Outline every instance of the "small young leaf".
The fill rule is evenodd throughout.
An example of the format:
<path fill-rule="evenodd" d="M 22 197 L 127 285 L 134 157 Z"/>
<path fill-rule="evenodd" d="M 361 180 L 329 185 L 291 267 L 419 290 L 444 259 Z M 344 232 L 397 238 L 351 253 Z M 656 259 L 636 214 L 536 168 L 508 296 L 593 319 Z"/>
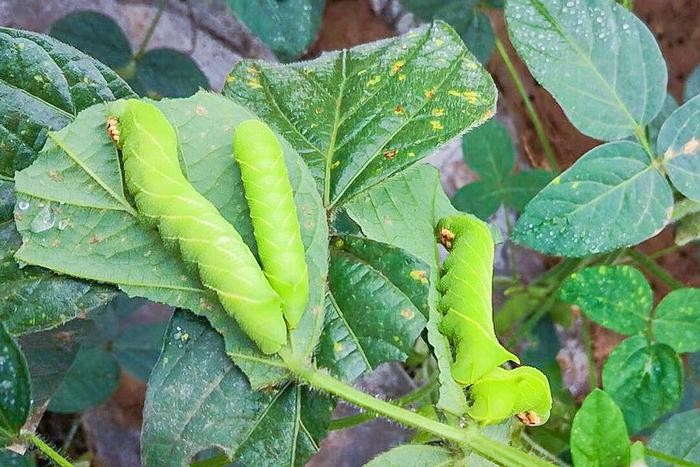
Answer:
<path fill-rule="evenodd" d="M 682 194 L 693 200 L 700 201 L 700 96 L 696 96 L 674 111 L 664 123 L 658 135 L 657 146 L 658 153 L 663 155 L 663 162 L 672 183 Z"/>
<path fill-rule="evenodd" d="M 700 464 L 700 423 L 700 409 L 696 409 L 676 414 L 671 417 L 658 428 L 652 435 L 648 444 L 650 448 L 656 451 L 665 453 L 694 464 Z M 669 463 L 650 456 L 646 459 L 650 467 L 667 467 L 673 465 Z"/>
<path fill-rule="evenodd" d="M 692 71 L 687 78 L 684 91 L 683 97 L 684 101 L 689 101 L 694 97 L 700 94 L 700 65 L 698 65 Z"/>
<path fill-rule="evenodd" d="M 453 454 L 447 449 L 442 447 L 426 445 L 402 445 L 394 448 L 376 457 L 363 467 L 415 467 L 432 466 L 436 467 L 454 465 Z"/>
<path fill-rule="evenodd" d="M 613 350 L 603 368 L 603 386 L 623 411 L 629 432 L 633 434 L 648 426 L 662 415 L 677 406 L 682 394 L 683 382 L 683 368 L 679 357 L 674 350 L 665 344 L 649 343 L 644 336 L 633 336 L 625 340 Z"/>
<path fill-rule="evenodd" d="M 479 180 L 468 184 L 462 187 L 457 191 L 452 199 L 453 206 L 460 210 L 474 215 L 483 220 L 487 219 L 495 213 L 502 204 L 502 200 L 500 196 L 499 188 L 493 180 Z"/>
<path fill-rule="evenodd" d="M 669 93 L 667 93 L 666 98 L 661 109 L 657 115 L 647 126 L 647 132 L 651 146 L 656 148 L 659 133 L 663 125 L 670 116 L 679 106 L 675 98 Z"/>
<path fill-rule="evenodd" d="M 77 413 L 106 401 L 116 391 L 120 377 L 120 369 L 118 364 L 111 353 L 98 347 L 88 346 L 82 346 L 78 352 L 73 363 L 62 382 L 52 397 L 48 407 L 49 411 L 60 413 Z"/>
<path fill-rule="evenodd" d="M 115 70 L 128 65 L 133 58 L 131 46 L 119 25 L 109 16 L 93 11 L 75 11 L 61 18 L 53 24 L 49 34 L 59 40 L 74 47 Z"/>
<path fill-rule="evenodd" d="M 674 240 L 676 244 L 682 246 L 700 238 L 700 212 L 688 215 L 682 218 L 679 222 L 676 229 L 676 235 Z"/>
<path fill-rule="evenodd" d="M 511 176 L 506 181 L 506 188 L 503 194 L 503 201 L 505 205 L 517 211 L 521 212 L 534 196 L 535 196 L 554 178 L 554 174 L 548 170 L 538 169 L 533 169 L 522 171 Z"/>
<path fill-rule="evenodd" d="M 636 16 L 616 2 L 609 0 L 566 1 L 562 0 L 512 0 L 506 3 L 506 17 L 510 37 L 519 56 L 523 58 L 534 77 L 553 95 L 573 124 L 583 133 L 594 138 L 609 141 L 632 135 L 640 127 L 650 122 L 660 110 L 665 96 L 667 80 L 667 69 L 659 47 L 650 31 Z"/>
<path fill-rule="evenodd" d="M 515 228 L 514 239 L 518 242 L 546 254 L 576 257 L 613 250 L 620 247 L 636 244 L 658 233 L 670 220 L 673 204 L 672 192 L 666 180 L 653 165 L 649 155 L 637 144 L 625 141 L 603 144 L 588 152 L 570 168 L 547 185 L 526 207 Z"/>
<path fill-rule="evenodd" d="M 577 305 L 589 318 L 600 325 L 626 335 L 631 335 L 644 332 L 647 328 L 653 303 L 653 293 L 644 275 L 636 269 L 630 266 L 599 266 L 587 268 L 568 277 L 561 286 L 559 293 L 560 300 Z"/>
<path fill-rule="evenodd" d="M 680 353 L 700 351 L 700 289 L 694 288 L 686 288 L 672 291 L 657 306 L 652 323 L 653 333 L 657 341 L 668 345 Z"/>
<path fill-rule="evenodd" d="M 514 167 L 515 157 L 513 146 L 510 134 L 505 126 L 497 120 L 491 119 L 462 137 L 462 146 L 464 158 L 469 167 L 478 173 L 481 179 L 500 181 L 508 176 Z"/>
<path fill-rule="evenodd" d="M 16 343 L 0 321 L 0 448 L 12 442 L 13 438 L 18 435 L 29 414 L 31 393 L 31 388 L 27 364 L 23 355 Z"/>
<path fill-rule="evenodd" d="M 601 466 L 610 467 L 629 467 L 630 453 L 630 443 L 622 412 L 609 395 L 600 389 L 596 389 L 588 395 L 574 418 L 571 433 L 570 441 L 572 458 L 577 467 Z"/>

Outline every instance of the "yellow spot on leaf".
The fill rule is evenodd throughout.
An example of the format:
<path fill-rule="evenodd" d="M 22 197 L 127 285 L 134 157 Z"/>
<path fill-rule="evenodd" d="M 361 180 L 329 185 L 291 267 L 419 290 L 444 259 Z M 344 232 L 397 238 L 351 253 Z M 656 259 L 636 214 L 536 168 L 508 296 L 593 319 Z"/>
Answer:
<path fill-rule="evenodd" d="M 392 65 L 391 69 L 393 73 L 396 73 L 400 71 L 405 64 L 406 63 L 405 60 L 398 60 Z"/>
<path fill-rule="evenodd" d="M 55 170 L 50 170 L 48 173 L 49 178 L 55 182 L 59 182 L 63 181 L 63 175 L 59 172 Z"/>
<path fill-rule="evenodd" d="M 208 114 L 208 110 L 204 106 L 200 105 L 197 105 L 195 109 L 195 113 L 199 116 L 204 116 Z"/>
<path fill-rule="evenodd" d="M 404 309 L 400 311 L 401 315 L 401 316 L 408 320 L 410 320 L 414 318 L 415 317 L 415 313 L 410 309 Z"/>
<path fill-rule="evenodd" d="M 560 184 L 561 180 L 561 179 L 559 176 L 555 178 L 551 181 L 552 185 L 556 185 Z"/>
<path fill-rule="evenodd" d="M 428 282 L 427 275 L 425 271 L 423 270 L 414 270 L 410 272 L 410 274 L 411 278 L 417 281 L 419 281 L 423 284 L 427 284 Z"/>
<path fill-rule="evenodd" d="M 342 343 L 340 342 L 335 342 L 334 345 L 334 350 L 337 354 L 338 353 L 342 351 L 344 347 Z"/>
<path fill-rule="evenodd" d="M 236 79 L 236 77 L 232 75 L 228 75 L 226 78 L 226 82 L 229 83 L 234 82 Z"/>
<path fill-rule="evenodd" d="M 430 123 L 431 126 L 434 131 L 442 130 L 444 128 L 442 124 L 439 120 L 431 120 Z"/>
<path fill-rule="evenodd" d="M 258 89 L 262 88 L 262 86 L 258 78 L 251 78 L 247 83 L 249 87 L 254 89 Z"/>
<path fill-rule="evenodd" d="M 381 78 L 381 76 L 380 75 L 376 75 L 367 81 L 367 85 L 368 87 L 373 86 L 380 82 Z"/>
<path fill-rule="evenodd" d="M 400 115 L 404 113 L 405 111 L 404 107 L 400 106 L 402 105 L 397 105 L 395 109 L 394 108 L 394 112 L 396 115 Z"/>
<path fill-rule="evenodd" d="M 255 75 L 259 73 L 259 70 L 253 67 L 247 67 L 246 70 L 249 74 L 253 74 Z"/>
<path fill-rule="evenodd" d="M 337 168 L 340 164 L 340 160 L 338 160 L 334 161 L 331 165 L 331 169 L 333 169 Z"/>
<path fill-rule="evenodd" d="M 435 88 L 432 88 L 425 91 L 424 94 L 427 99 L 432 99 L 435 95 Z"/>
<path fill-rule="evenodd" d="M 394 149 L 392 149 L 384 152 L 383 155 L 385 158 L 390 160 L 396 157 L 398 150 Z"/>
<path fill-rule="evenodd" d="M 404 74 L 399 74 L 398 76 L 398 80 L 400 81 L 404 81 L 406 79 L 406 75 Z"/>
<path fill-rule="evenodd" d="M 444 115 L 445 114 L 445 110 L 442 108 L 436 108 L 432 110 L 431 115 L 435 117 L 440 117 Z"/>
<path fill-rule="evenodd" d="M 465 99 L 470 103 L 474 104 L 477 103 L 479 95 L 476 91 L 464 91 L 462 94 Z"/>
<path fill-rule="evenodd" d="M 416 156 L 415 152 L 411 152 L 413 151 L 407 153 L 408 157 L 414 157 Z"/>

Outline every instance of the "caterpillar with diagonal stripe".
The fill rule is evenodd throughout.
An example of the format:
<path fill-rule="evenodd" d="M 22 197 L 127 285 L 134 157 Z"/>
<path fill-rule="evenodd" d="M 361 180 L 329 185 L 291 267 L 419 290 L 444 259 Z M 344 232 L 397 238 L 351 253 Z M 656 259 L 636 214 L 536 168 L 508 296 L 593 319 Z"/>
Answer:
<path fill-rule="evenodd" d="M 225 220 L 213 204 L 196 191 L 183 174 L 179 165 L 176 134 L 164 115 L 154 105 L 136 100 L 128 100 L 114 104 L 115 115 L 108 120 L 108 132 L 121 150 L 126 187 L 133 196 L 138 212 L 155 225 L 166 244 L 177 244 L 185 261 L 196 265 L 203 285 L 216 292 L 223 307 L 265 354 L 277 353 L 287 341 L 287 327 L 282 310 L 283 300 L 271 285 L 255 258 L 234 227 Z M 258 142 L 267 151 L 263 144 L 280 146 L 271 130 L 266 136 L 275 140 L 255 139 L 252 146 L 246 148 L 244 142 L 238 144 L 243 150 L 256 151 Z M 301 240 L 298 234 L 294 238 L 295 245 L 290 248 L 294 259 L 304 261 Z M 289 300 L 298 316 L 306 303 L 305 297 Z M 269 251 L 268 245 L 256 226 L 256 240 L 262 244 L 261 250 Z M 257 209 L 250 207 L 254 216 L 265 216 Z M 243 139 L 249 130 L 244 130 L 236 136 Z M 276 277 L 276 270 L 268 276 Z M 275 157 L 282 158 L 281 150 Z M 281 256 L 289 254 L 282 251 Z"/>
<path fill-rule="evenodd" d="M 438 241 L 450 251 L 443 264 L 443 273 L 437 289 L 442 293 L 437 309 L 443 314 L 440 330 L 452 344 L 454 359 L 451 371 L 455 381 L 469 388 L 472 401 L 468 414 L 477 421 L 486 424 L 496 423 L 516 414 L 527 425 L 538 425 L 545 422 L 549 417 L 552 401 L 549 385 L 546 378 L 539 370 L 525 366 L 507 370 L 499 366 L 508 361 L 519 362 L 518 357 L 507 350 L 497 340 L 494 329 L 491 303 L 494 248 L 492 236 L 486 224 L 472 216 L 464 215 L 455 215 L 444 218 L 439 222 L 437 231 Z"/>

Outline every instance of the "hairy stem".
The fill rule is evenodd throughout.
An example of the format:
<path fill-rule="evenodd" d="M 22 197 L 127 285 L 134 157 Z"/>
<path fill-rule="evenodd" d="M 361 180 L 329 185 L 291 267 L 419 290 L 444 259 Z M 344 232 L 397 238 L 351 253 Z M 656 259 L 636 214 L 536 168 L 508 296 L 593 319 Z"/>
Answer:
<path fill-rule="evenodd" d="M 630 248 L 627 253 L 633 260 L 657 278 L 672 290 L 680 289 L 686 286 L 683 283 L 672 276 L 664 269 L 657 264 L 650 258 L 644 254 L 633 248 Z"/>
<path fill-rule="evenodd" d="M 513 81 L 522 99 L 539 140 L 543 148 L 547 160 L 550 166 L 551 170 L 558 173 L 560 169 L 558 165 L 557 160 L 549 140 L 545 132 L 541 121 L 529 98 L 528 94 L 502 42 L 497 37 L 496 44 L 498 52 L 504 62 Z"/>
<path fill-rule="evenodd" d="M 288 361 L 289 368 L 302 381 L 313 387 L 327 392 L 359 407 L 383 416 L 391 420 L 416 429 L 434 434 L 442 439 L 451 441 L 467 447 L 473 452 L 500 465 L 511 466 L 549 466 L 553 465 L 540 458 L 491 439 L 483 435 L 473 426 L 465 429 L 447 425 L 385 401 L 375 398 L 325 373 L 314 368 Z"/>
<path fill-rule="evenodd" d="M 36 446 L 42 453 L 54 463 L 60 467 L 75 467 L 68 460 L 63 457 L 49 445 L 46 443 L 34 433 L 32 433 L 27 435 L 26 439 Z"/>
<path fill-rule="evenodd" d="M 138 61 L 144 53 L 151 39 L 157 25 L 161 17 L 165 7 L 166 0 L 159 0 L 157 9 L 156 13 L 147 30 L 143 40 L 140 45 L 138 51 L 134 55 L 134 60 Z"/>

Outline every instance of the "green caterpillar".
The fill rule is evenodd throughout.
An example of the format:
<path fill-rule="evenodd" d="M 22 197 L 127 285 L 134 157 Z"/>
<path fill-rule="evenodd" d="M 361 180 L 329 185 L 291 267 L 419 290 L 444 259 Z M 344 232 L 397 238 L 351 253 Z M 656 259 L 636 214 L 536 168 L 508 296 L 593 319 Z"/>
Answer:
<path fill-rule="evenodd" d="M 282 310 L 291 330 L 297 326 L 306 307 L 309 293 L 308 274 L 296 208 L 281 146 L 275 135 L 269 127 L 259 120 L 249 120 L 240 124 L 235 130 L 234 143 L 235 159 L 239 164 L 246 197 L 249 207 L 259 254 L 263 266 L 263 270 L 272 287 L 282 299 Z"/>
<path fill-rule="evenodd" d="M 269 354 L 276 353 L 287 341 L 287 330 L 281 308 L 281 299 L 270 285 L 253 255 L 233 226 L 226 221 L 212 204 L 194 189 L 184 176 L 179 165 L 176 133 L 164 116 L 154 105 L 132 99 L 114 105 L 118 129 L 114 117 L 108 121 L 108 133 L 121 149 L 126 187 L 134 197 L 138 213 L 155 223 L 165 243 L 177 243 L 184 260 L 197 266 L 202 283 L 208 288 L 216 292 L 223 307 L 238 323 L 246 334 L 255 342 L 262 352 Z"/>
<path fill-rule="evenodd" d="M 444 315 L 439 329 L 452 343 L 454 355 L 452 375 L 456 382 L 469 387 L 472 400 L 468 413 L 472 418 L 484 424 L 497 423 L 516 414 L 524 423 L 532 426 L 542 424 L 549 418 L 552 402 L 549 385 L 545 376 L 538 369 L 522 366 L 509 371 L 499 366 L 508 361 L 519 362 L 518 358 L 499 343 L 494 330 L 491 301 L 492 287 L 492 269 L 494 254 L 494 244 L 488 227 L 478 219 L 465 215 L 457 215 L 444 218 L 438 224 L 438 239 L 450 252 L 443 264 L 443 274 L 438 287 L 442 295 L 437 307 Z"/>

